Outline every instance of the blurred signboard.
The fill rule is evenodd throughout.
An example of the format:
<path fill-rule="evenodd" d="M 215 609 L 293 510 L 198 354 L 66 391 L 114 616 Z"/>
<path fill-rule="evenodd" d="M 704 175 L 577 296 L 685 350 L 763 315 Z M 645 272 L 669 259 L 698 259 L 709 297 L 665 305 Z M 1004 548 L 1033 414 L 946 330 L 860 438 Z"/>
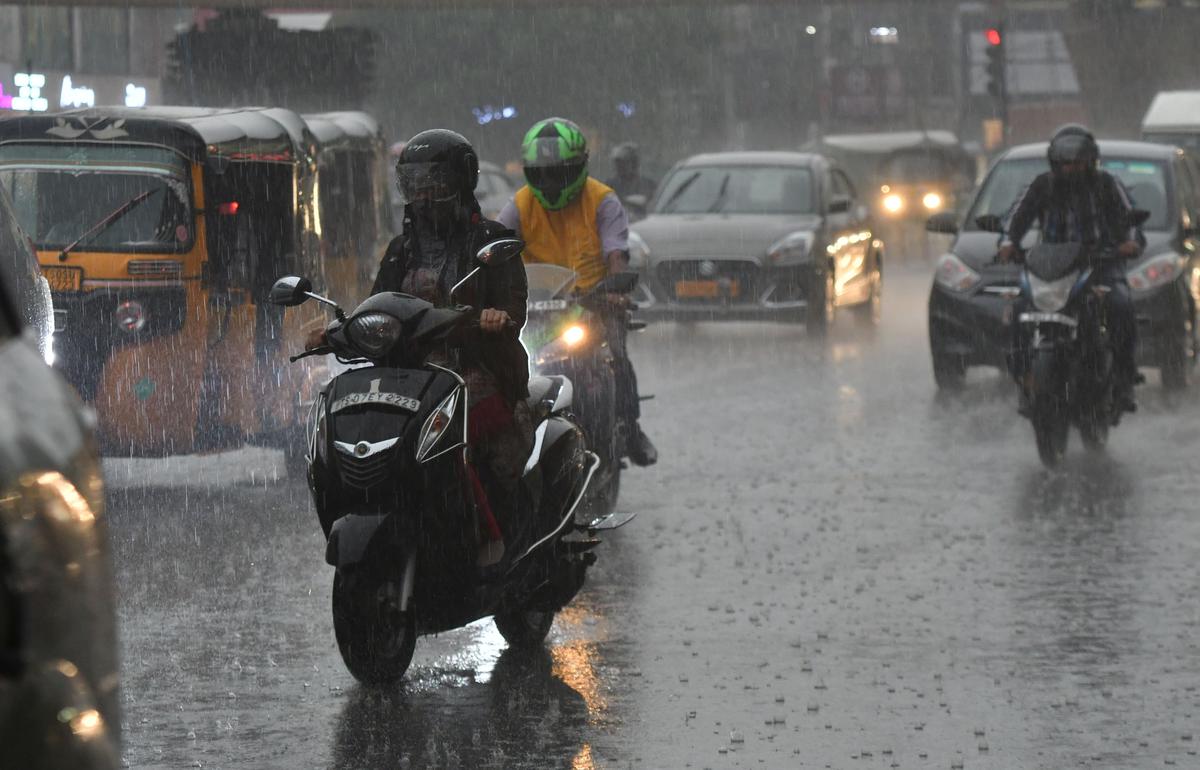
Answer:
<path fill-rule="evenodd" d="M 832 70 L 830 79 L 831 93 L 830 106 L 833 118 L 844 120 L 869 121 L 903 115 L 905 111 L 905 92 L 903 78 L 898 68 L 882 66 L 869 66 L 858 64 L 836 65 Z"/>

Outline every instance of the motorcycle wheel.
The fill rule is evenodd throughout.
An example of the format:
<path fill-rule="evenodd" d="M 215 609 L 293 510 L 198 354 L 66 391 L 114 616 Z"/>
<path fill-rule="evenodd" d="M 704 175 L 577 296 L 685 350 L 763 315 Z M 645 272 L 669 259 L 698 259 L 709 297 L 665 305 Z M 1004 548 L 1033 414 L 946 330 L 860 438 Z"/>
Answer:
<path fill-rule="evenodd" d="M 526 648 L 541 645 L 548 634 L 553 622 L 555 613 L 550 611 L 534 610 L 517 610 L 517 611 L 498 613 L 494 616 L 495 625 L 510 647 L 517 648 Z"/>
<path fill-rule="evenodd" d="M 962 389 L 966 378 L 967 366 L 962 356 L 948 353 L 934 353 L 932 362 L 934 378 L 938 389 L 942 391 L 958 391 Z"/>
<path fill-rule="evenodd" d="M 332 595 L 332 611 L 335 635 L 340 653 L 347 668 L 358 681 L 366 685 L 385 685 L 399 680 L 406 673 L 415 651 L 416 635 L 415 615 L 411 612 L 401 613 L 392 605 L 400 587 L 391 581 L 381 581 L 365 576 L 345 576 L 335 572 Z"/>
<path fill-rule="evenodd" d="M 1054 468 L 1060 463 L 1065 455 L 1068 443 L 1070 422 L 1064 405 L 1056 403 L 1035 404 L 1033 422 L 1038 452 L 1042 462 L 1047 468 Z"/>

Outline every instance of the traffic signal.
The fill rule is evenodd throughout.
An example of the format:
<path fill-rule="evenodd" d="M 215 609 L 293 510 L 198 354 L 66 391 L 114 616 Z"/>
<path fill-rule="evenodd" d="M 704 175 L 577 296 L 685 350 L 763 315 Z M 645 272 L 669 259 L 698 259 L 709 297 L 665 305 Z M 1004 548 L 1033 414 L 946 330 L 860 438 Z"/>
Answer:
<path fill-rule="evenodd" d="M 1007 93 L 1006 80 L 1006 58 L 1003 29 L 999 27 L 992 27 L 985 30 L 986 44 L 985 52 L 987 57 L 986 70 L 986 86 L 989 93 L 999 99 L 1003 99 Z"/>

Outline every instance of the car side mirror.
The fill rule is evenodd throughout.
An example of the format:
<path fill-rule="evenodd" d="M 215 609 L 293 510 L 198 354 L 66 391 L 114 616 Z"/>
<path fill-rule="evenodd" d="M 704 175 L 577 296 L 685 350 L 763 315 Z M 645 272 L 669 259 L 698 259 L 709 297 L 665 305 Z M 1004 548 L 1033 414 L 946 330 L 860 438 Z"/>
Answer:
<path fill-rule="evenodd" d="M 475 256 L 476 263 L 481 267 L 487 268 L 501 265 L 520 255 L 524 248 L 525 244 L 523 240 L 515 238 L 504 238 L 490 242 L 482 247 Z"/>
<path fill-rule="evenodd" d="M 312 290 L 312 284 L 308 278 L 297 276 L 286 276 L 277 280 L 270 290 L 269 303 L 287 307 L 297 306 L 307 301 Z"/>
<path fill-rule="evenodd" d="M 999 233 L 1003 233 L 1003 224 L 1001 218 L 994 214 L 986 214 L 976 217 L 975 222 L 976 226 L 980 229 L 987 232 Z"/>
<path fill-rule="evenodd" d="M 627 205 L 631 207 L 643 209 L 646 207 L 648 201 L 646 195 L 636 194 L 633 194 L 626 196 L 624 200 Z"/>
<path fill-rule="evenodd" d="M 925 228 L 928 232 L 942 234 L 953 235 L 957 234 L 959 229 L 955 213 L 951 211 L 941 211 L 929 217 L 926 222 Z"/>
<path fill-rule="evenodd" d="M 833 214 L 846 213 L 850 211 L 852 204 L 852 200 L 849 196 L 841 195 L 836 195 L 831 198 L 828 205 L 828 213 Z"/>
<path fill-rule="evenodd" d="M 1131 210 L 1129 217 L 1130 224 L 1135 227 L 1141 227 L 1150 218 L 1151 214 L 1149 211 L 1135 208 Z"/>

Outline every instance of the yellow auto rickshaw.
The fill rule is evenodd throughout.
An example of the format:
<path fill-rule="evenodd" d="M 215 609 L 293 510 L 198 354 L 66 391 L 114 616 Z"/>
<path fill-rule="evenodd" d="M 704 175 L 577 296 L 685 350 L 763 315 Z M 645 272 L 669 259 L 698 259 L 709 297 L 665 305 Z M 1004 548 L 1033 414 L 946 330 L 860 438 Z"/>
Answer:
<path fill-rule="evenodd" d="M 362 112 L 331 112 L 303 115 L 306 124 L 318 141 L 317 158 L 317 199 L 322 230 L 321 244 L 327 282 L 333 295 L 343 302 L 367 297 L 381 257 L 391 235 L 388 185 L 392 177 L 385 144 L 378 122 L 369 114 Z"/>
<path fill-rule="evenodd" d="M 285 448 L 291 468 L 303 468 L 305 403 L 323 373 L 316 367 L 287 366 L 288 345 L 325 321 L 317 308 L 283 309 L 265 302 L 274 279 L 281 274 L 304 274 L 324 288 L 320 214 L 315 195 L 317 141 L 299 114 L 283 109 L 101 108 L 0 119 L 0 183 L 12 198 L 19 223 L 32 236 L 62 322 L 54 341 L 57 365 L 98 414 L 100 447 L 107 455 L 158 455 L 216 449 L 248 442 Z"/>

